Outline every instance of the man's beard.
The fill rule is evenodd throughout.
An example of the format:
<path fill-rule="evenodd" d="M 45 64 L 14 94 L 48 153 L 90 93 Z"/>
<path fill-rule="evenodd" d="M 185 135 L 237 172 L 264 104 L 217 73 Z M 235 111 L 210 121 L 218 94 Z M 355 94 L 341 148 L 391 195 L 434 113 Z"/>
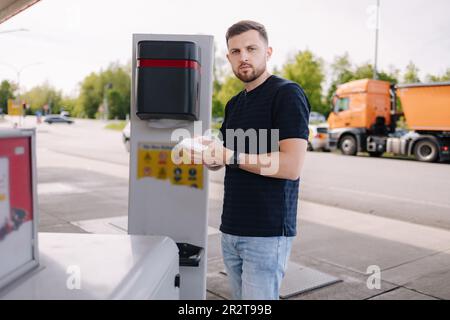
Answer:
<path fill-rule="evenodd" d="M 233 70 L 234 73 L 238 79 L 245 83 L 249 83 L 257 79 L 264 73 L 265 69 L 265 67 L 258 70 L 252 66 L 251 67 L 251 72 L 248 72 L 244 74 L 240 73 L 238 68 L 237 72 Z"/>

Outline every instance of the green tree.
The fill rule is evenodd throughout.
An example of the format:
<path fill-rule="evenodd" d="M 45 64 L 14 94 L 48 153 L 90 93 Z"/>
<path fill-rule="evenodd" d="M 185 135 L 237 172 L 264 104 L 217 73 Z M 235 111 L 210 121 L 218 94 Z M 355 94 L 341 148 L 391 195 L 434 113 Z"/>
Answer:
<path fill-rule="evenodd" d="M 213 85 L 212 108 L 212 116 L 216 118 L 219 117 L 224 117 L 224 113 L 226 102 L 224 97 L 220 97 L 220 93 L 222 89 L 224 81 L 226 80 L 228 71 L 227 67 L 228 63 L 225 57 L 226 52 L 218 53 L 216 42 L 214 44 L 214 52 L 216 52 L 213 68 L 213 78 L 214 76 Z"/>
<path fill-rule="evenodd" d="M 61 111 L 67 111 L 73 117 L 83 117 L 83 114 L 81 113 L 76 109 L 78 97 L 74 97 L 64 96 L 61 101 Z"/>
<path fill-rule="evenodd" d="M 49 112 L 54 113 L 59 113 L 61 109 L 62 105 L 62 95 L 61 91 L 56 89 L 47 82 L 44 83 L 44 84 L 36 86 L 21 95 L 20 99 L 25 102 L 31 107 L 27 110 L 27 114 L 33 114 L 37 111 L 43 109 L 44 105 L 49 105 Z"/>
<path fill-rule="evenodd" d="M 285 78 L 295 82 L 302 86 L 308 98 L 312 108 L 312 110 L 322 113 L 326 112 L 326 108 L 322 101 L 322 83 L 324 79 L 323 64 L 320 58 L 316 58 L 310 50 L 305 50 L 296 54 L 294 58 L 289 60 L 282 68 L 282 76 Z"/>
<path fill-rule="evenodd" d="M 344 55 L 336 57 L 331 65 L 332 81 L 327 93 L 326 100 L 326 104 L 328 107 L 328 111 L 331 111 L 332 99 L 339 85 L 355 80 L 366 79 L 372 79 L 374 74 L 373 67 L 370 63 L 364 63 L 360 65 L 353 66 L 348 54 L 347 52 Z M 390 71 L 387 72 L 383 71 L 378 71 L 378 79 L 380 80 L 387 81 L 393 84 L 398 84 L 398 71 L 394 67 L 390 67 Z"/>
<path fill-rule="evenodd" d="M 332 76 L 333 80 L 343 83 L 350 81 L 353 77 L 353 72 L 351 71 L 352 65 L 348 52 L 346 52 L 341 56 L 337 56 L 334 61 L 331 65 Z"/>
<path fill-rule="evenodd" d="M 214 79 L 213 84 L 212 106 L 212 117 L 224 117 L 224 111 L 225 105 L 219 100 L 218 96 L 221 90 L 222 86 L 222 84 L 216 79 Z"/>
<path fill-rule="evenodd" d="M 374 75 L 374 69 L 372 64 L 368 63 L 364 63 L 356 67 L 355 72 L 354 70 L 353 79 L 351 80 L 368 79 L 373 79 Z M 379 80 L 381 78 L 380 75 L 381 72 L 378 72 L 378 76 Z"/>
<path fill-rule="evenodd" d="M 107 97 L 108 101 L 109 118 L 112 119 L 114 118 L 125 119 L 126 115 L 130 113 L 130 109 L 131 79 L 129 63 L 123 66 L 118 63 L 112 63 L 106 70 L 102 70 L 98 73 L 93 72 L 84 79 L 81 84 L 79 98 L 75 109 L 78 114 L 83 114 L 89 118 L 94 118 L 98 115 L 99 107 L 103 105 L 105 96 Z"/>
<path fill-rule="evenodd" d="M 244 84 L 237 78 L 233 75 L 231 74 L 227 76 L 226 76 L 224 81 L 217 95 L 217 100 L 224 106 L 226 106 L 227 102 L 234 96 L 244 89 Z"/>
<path fill-rule="evenodd" d="M 364 63 L 364 64 L 357 66 L 352 80 L 367 79 L 373 79 L 373 66 L 369 63 Z M 388 72 L 383 71 L 379 71 L 378 74 L 378 80 L 387 81 L 396 85 L 398 82 L 397 74 Z"/>
<path fill-rule="evenodd" d="M 222 84 L 220 80 L 224 76 L 224 72 L 225 60 L 220 56 L 216 55 L 214 60 L 213 71 L 213 82 L 212 105 L 212 117 L 215 118 L 220 117 L 224 117 L 224 111 L 225 105 L 219 100 L 218 96 L 222 88 Z M 217 52 L 217 46 L 214 42 L 214 52 Z"/>
<path fill-rule="evenodd" d="M 0 108 L 2 108 L 3 109 L 3 113 L 7 113 L 7 103 L 9 99 L 13 99 L 15 98 L 14 94 L 15 86 L 11 83 L 6 80 L 3 80 L 0 84 Z"/>
<path fill-rule="evenodd" d="M 332 100 L 335 93 L 337 89 L 338 85 L 348 82 L 354 79 L 354 74 L 351 69 L 352 67 L 350 59 L 348 53 L 346 53 L 341 56 L 335 57 L 334 61 L 331 65 L 331 73 L 332 81 L 327 93 L 325 101 L 326 107 L 329 110 L 326 110 L 325 115 L 328 116 L 330 109 L 331 111 Z"/>
<path fill-rule="evenodd" d="M 450 81 L 450 68 L 448 68 L 445 73 L 441 76 L 437 76 L 428 74 L 427 77 L 427 81 L 430 82 L 445 82 Z"/>
<path fill-rule="evenodd" d="M 403 78 L 403 82 L 406 83 L 417 83 L 421 82 L 418 74 L 419 72 L 419 70 L 415 64 L 411 61 L 410 61 L 406 68 L 406 70 Z"/>
<path fill-rule="evenodd" d="M 102 85 L 102 95 L 105 94 L 105 90 L 107 90 L 106 94 L 108 98 L 109 116 L 110 119 L 118 118 L 121 119 L 125 119 L 126 115 L 130 113 L 131 77 L 130 71 L 131 71 L 127 65 L 123 66 L 118 63 L 113 63 L 103 72 L 100 75 Z M 111 84 L 111 89 L 108 89 L 107 84 Z"/>
<path fill-rule="evenodd" d="M 101 81 L 99 75 L 93 72 L 85 78 L 81 84 L 80 93 L 78 101 L 77 110 L 78 112 L 83 113 L 89 118 L 94 118 L 102 101 L 102 95 L 103 89 Z"/>
<path fill-rule="evenodd" d="M 107 93 L 108 97 L 108 102 L 109 112 L 110 118 L 116 118 L 125 119 L 127 112 L 129 115 L 129 109 L 124 102 L 125 97 L 121 95 L 120 91 L 116 90 L 117 89 L 112 89 Z"/>

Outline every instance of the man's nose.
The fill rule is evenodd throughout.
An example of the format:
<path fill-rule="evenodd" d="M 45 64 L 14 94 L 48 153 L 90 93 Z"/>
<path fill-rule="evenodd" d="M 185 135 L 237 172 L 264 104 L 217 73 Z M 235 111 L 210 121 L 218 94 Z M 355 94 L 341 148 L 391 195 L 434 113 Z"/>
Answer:
<path fill-rule="evenodd" d="M 240 61 L 243 62 L 247 62 L 248 60 L 248 54 L 244 51 L 242 51 L 240 55 Z"/>

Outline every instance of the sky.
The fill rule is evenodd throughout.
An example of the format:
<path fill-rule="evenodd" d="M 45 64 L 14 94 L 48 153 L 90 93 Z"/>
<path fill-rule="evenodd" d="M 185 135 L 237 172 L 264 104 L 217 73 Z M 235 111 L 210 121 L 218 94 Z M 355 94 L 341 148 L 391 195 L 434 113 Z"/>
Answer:
<path fill-rule="evenodd" d="M 334 58 L 347 52 L 354 63 L 374 62 L 375 27 L 374 6 L 377 0 L 284 0 L 273 1 L 259 0 L 232 0 L 224 1 L 202 0 L 128 1 L 86 0 L 42 0 L 33 6 L 0 25 L 0 81 L 4 79 L 17 81 L 17 71 L 20 70 L 20 86 L 22 91 L 46 82 L 72 96 L 77 94 L 80 83 L 86 75 L 107 68 L 111 62 L 125 63 L 131 60 L 132 33 L 175 34 L 206 34 L 214 36 L 216 44 L 216 56 L 225 59 L 226 47 L 224 36 L 228 27 L 239 20 L 250 19 L 264 24 L 269 34 L 269 40 L 274 52 L 268 68 L 280 67 L 298 51 L 308 49 L 323 59 L 326 67 L 332 63 Z M 421 77 L 431 74 L 443 74 L 450 64 L 450 0 L 381 0 L 378 62 L 380 69 L 388 70 L 393 66 L 403 71 L 411 60 L 419 67 Z M 25 27 L 28 31 L 5 33 L 1 32 Z"/>

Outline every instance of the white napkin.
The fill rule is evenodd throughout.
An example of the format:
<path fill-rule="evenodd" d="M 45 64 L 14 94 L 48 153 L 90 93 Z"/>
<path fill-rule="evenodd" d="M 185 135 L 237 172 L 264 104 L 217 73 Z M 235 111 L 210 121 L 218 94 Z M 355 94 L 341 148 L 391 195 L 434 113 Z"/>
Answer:
<path fill-rule="evenodd" d="M 202 144 L 200 141 L 205 137 L 200 136 L 199 137 L 193 138 L 188 138 L 184 139 L 174 147 L 178 150 L 186 150 L 188 151 L 193 150 L 196 152 L 200 152 L 198 153 L 205 151 L 208 147 L 209 146 Z"/>

